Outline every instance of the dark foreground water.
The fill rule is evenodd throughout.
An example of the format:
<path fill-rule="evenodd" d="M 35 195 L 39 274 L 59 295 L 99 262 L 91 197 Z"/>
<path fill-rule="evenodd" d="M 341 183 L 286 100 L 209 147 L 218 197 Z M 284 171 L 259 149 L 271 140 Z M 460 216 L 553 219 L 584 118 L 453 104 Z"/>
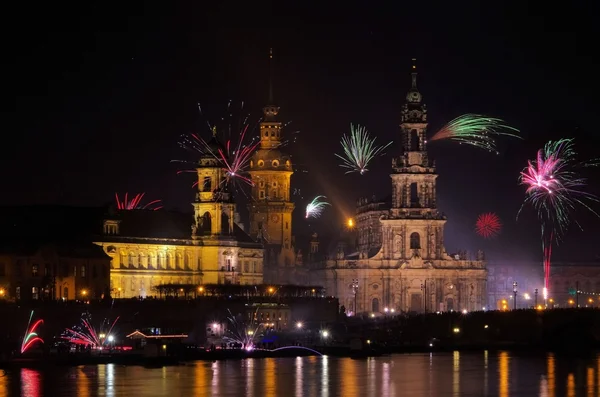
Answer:
<path fill-rule="evenodd" d="M 0 373 L 0 396 L 75 396 L 79 397 L 98 396 L 169 396 L 246 396 L 250 397 L 359 396 L 387 397 L 394 396 L 598 396 L 600 392 L 600 355 L 581 360 L 551 355 L 533 356 L 515 355 L 507 352 L 493 353 L 456 353 L 398 355 L 358 360 L 347 358 L 319 357 L 254 359 L 211 362 L 196 362 L 183 366 L 152 369 L 130 366 L 106 365 L 57 368 L 42 371 L 23 369 Z"/>

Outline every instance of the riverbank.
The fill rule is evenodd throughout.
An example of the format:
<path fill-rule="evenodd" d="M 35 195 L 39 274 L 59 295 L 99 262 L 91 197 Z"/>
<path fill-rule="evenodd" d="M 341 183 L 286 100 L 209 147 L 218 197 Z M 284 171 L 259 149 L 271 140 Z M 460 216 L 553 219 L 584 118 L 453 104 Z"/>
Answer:
<path fill-rule="evenodd" d="M 126 366 L 161 367 L 168 366 L 185 365 L 190 362 L 197 361 L 238 360 L 249 358 L 268 358 L 310 356 L 348 357 L 357 359 L 397 354 L 447 353 L 456 351 L 463 352 L 490 352 L 507 351 L 518 354 L 543 354 L 552 352 L 565 356 L 585 357 L 600 350 L 600 346 L 589 346 L 585 349 L 550 349 L 539 346 L 523 344 L 505 343 L 506 344 L 482 345 L 411 346 L 371 346 L 361 349 L 352 349 L 346 346 L 319 346 L 312 348 L 289 346 L 271 350 L 258 349 L 250 351 L 239 349 L 228 349 L 207 351 L 200 349 L 190 349 L 181 354 L 155 357 L 147 357 L 141 352 L 134 352 L 125 354 L 103 355 L 76 354 L 39 356 L 35 357 L 21 357 L 8 360 L 0 361 L 0 369 L 36 368 L 40 369 L 53 366 L 71 366 L 112 364 Z"/>

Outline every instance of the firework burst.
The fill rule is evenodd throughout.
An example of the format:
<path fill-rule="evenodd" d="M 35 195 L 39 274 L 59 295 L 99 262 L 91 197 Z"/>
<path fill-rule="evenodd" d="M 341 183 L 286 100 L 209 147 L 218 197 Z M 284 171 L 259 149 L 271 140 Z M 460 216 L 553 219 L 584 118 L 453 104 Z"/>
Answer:
<path fill-rule="evenodd" d="M 208 156 L 214 158 L 225 173 L 226 177 L 225 183 L 240 181 L 253 187 L 253 181 L 246 176 L 246 169 L 248 166 L 252 155 L 260 144 L 260 140 L 256 136 L 247 141 L 247 133 L 251 130 L 253 131 L 258 123 L 254 124 L 254 128 L 250 128 L 249 115 L 244 115 L 241 117 L 234 117 L 235 112 L 230 108 L 232 103 L 230 100 L 227 107 L 227 116 L 220 120 L 227 124 L 223 129 L 229 137 L 224 145 L 214 144 L 217 138 L 217 127 L 207 121 L 206 124 L 211 132 L 213 139 L 208 142 L 198 134 L 193 133 L 183 136 L 179 144 L 183 148 L 197 155 L 203 156 Z M 188 161 L 174 160 L 174 162 L 184 163 L 190 166 L 197 167 L 197 161 Z M 237 130 L 237 143 L 231 139 L 232 132 Z M 197 172 L 194 170 L 182 170 L 177 173 L 188 172 Z M 240 108 L 240 113 L 243 113 L 244 103 L 242 102 Z M 203 111 L 199 103 L 198 108 L 201 115 Z M 197 186 L 197 181 L 193 186 Z"/>
<path fill-rule="evenodd" d="M 502 227 L 502 224 L 498 216 L 494 213 L 485 213 L 478 216 L 475 229 L 477 234 L 484 238 L 491 238 L 496 236 L 499 234 Z"/>
<path fill-rule="evenodd" d="M 84 314 L 81 319 L 81 323 L 75 327 L 66 329 L 62 337 L 64 339 L 74 344 L 79 345 L 90 346 L 93 348 L 97 348 L 101 347 L 110 341 L 113 329 L 119 318 L 118 316 L 112 323 L 105 319 L 97 333 L 96 330 L 91 324 L 91 315 L 87 314 Z"/>
<path fill-rule="evenodd" d="M 31 323 L 33 316 L 34 312 L 32 309 L 30 316 L 28 324 L 25 335 L 22 342 L 20 351 L 23 355 L 31 346 L 37 342 L 44 343 L 43 339 L 39 337 L 37 333 L 35 332 L 37 328 L 40 324 L 43 324 L 43 320 L 37 320 L 32 326 Z"/>
<path fill-rule="evenodd" d="M 305 218 L 313 217 L 311 218 L 317 218 L 321 216 L 326 206 L 328 206 L 331 204 L 321 199 L 326 199 L 326 196 L 321 195 L 314 198 L 306 207 L 306 211 Z"/>
<path fill-rule="evenodd" d="M 591 208 L 589 203 L 598 201 L 597 197 L 583 190 L 586 184 L 586 180 L 579 176 L 578 170 L 583 167 L 597 165 L 597 162 L 577 162 L 573 139 L 563 139 L 549 142 L 542 149 L 538 150 L 536 160 L 528 161 L 528 164 L 520 174 L 520 182 L 527 187 L 525 200 L 516 218 L 527 203 L 537 210 L 537 214 L 541 224 L 541 230 L 543 257 L 545 276 L 544 295 L 547 296 L 549 282 L 552 248 L 553 242 L 561 240 L 572 221 L 579 225 L 577 221 L 573 216 L 573 211 L 580 206 L 598 217 L 598 213 Z"/>
<path fill-rule="evenodd" d="M 264 329 L 264 324 L 255 322 L 258 317 L 258 307 L 257 310 L 253 313 L 251 321 L 247 324 L 240 318 L 235 316 L 228 310 L 230 316 L 227 318 L 229 322 L 229 326 L 224 337 L 226 341 L 238 344 L 242 346 L 242 348 L 248 351 L 254 350 L 257 341 L 262 338 Z"/>
<path fill-rule="evenodd" d="M 375 142 L 377 138 L 371 138 L 366 128 L 359 125 L 355 126 L 351 124 L 351 131 L 350 135 L 343 135 L 341 143 L 344 155 L 334 154 L 344 162 L 340 166 L 347 169 L 346 174 L 354 172 L 358 172 L 362 175 L 369 170 L 367 167 L 370 161 L 378 155 L 382 155 L 384 150 L 394 142 L 381 146 L 376 146 Z"/>
<path fill-rule="evenodd" d="M 506 124 L 503 120 L 475 114 L 465 114 L 451 121 L 434 134 L 430 141 L 447 139 L 470 145 L 493 152 L 498 153 L 494 136 L 506 136 L 510 137 L 521 138 L 518 134 L 519 130 Z"/>
<path fill-rule="evenodd" d="M 115 193 L 115 198 L 118 210 L 158 210 L 164 207 L 161 204 L 161 200 L 154 200 L 149 202 L 145 204 L 142 204 L 142 200 L 145 194 L 143 193 L 137 194 L 130 199 L 128 193 L 125 193 L 122 201 L 117 193 Z"/>

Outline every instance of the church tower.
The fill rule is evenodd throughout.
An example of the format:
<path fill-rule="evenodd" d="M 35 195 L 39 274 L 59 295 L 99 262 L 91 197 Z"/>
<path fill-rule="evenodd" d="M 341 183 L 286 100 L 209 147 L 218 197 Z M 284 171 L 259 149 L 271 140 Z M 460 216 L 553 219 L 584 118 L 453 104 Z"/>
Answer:
<path fill-rule="evenodd" d="M 382 220 L 382 233 L 395 236 L 394 240 L 384 239 L 383 249 L 385 257 L 408 260 L 415 257 L 430 260 L 444 258 L 443 237 L 445 218 L 437 209 L 436 196 L 436 182 L 437 176 L 434 164 L 429 160 L 426 148 L 427 110 L 417 86 L 417 72 L 414 58 L 411 76 L 412 80 L 411 87 L 406 96 L 406 102 L 403 106 L 401 114 L 400 134 L 403 147 L 401 156 L 392 160 L 392 202 L 388 220 Z"/>
<path fill-rule="evenodd" d="M 226 153 L 225 147 L 218 141 L 216 128 L 213 128 L 213 135 L 210 141 L 207 143 L 212 153 L 208 153 L 203 154 L 198 163 L 197 171 L 198 179 L 198 186 L 197 200 L 193 203 L 194 211 L 195 223 L 193 227 L 193 237 L 197 238 L 201 236 L 207 236 L 204 238 L 220 238 L 232 236 L 235 208 L 233 197 L 228 188 L 225 171 L 222 166 L 219 160 L 214 157 L 213 153 L 218 153 L 219 149 Z"/>
<path fill-rule="evenodd" d="M 260 125 L 260 147 L 254 154 L 250 162 L 249 174 L 254 184 L 252 188 L 251 201 L 249 205 L 250 223 L 250 236 L 263 242 L 265 246 L 265 282 L 288 282 L 284 279 L 289 273 L 281 268 L 294 265 L 294 249 L 292 245 L 292 214 L 294 206 L 290 196 L 290 180 L 293 173 L 291 157 L 280 150 L 283 138 L 282 131 L 282 123 L 277 120 L 279 109 L 273 99 L 272 72 L 269 87 L 269 102 L 263 109 L 264 117 Z M 273 60 L 271 49 L 269 58 L 271 69 Z"/>

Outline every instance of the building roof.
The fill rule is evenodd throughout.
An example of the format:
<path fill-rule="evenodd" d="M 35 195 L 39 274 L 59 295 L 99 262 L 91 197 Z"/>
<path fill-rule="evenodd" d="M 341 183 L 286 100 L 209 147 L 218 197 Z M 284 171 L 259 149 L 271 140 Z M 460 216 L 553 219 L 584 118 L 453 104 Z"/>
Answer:
<path fill-rule="evenodd" d="M 191 227 L 193 223 L 193 215 L 179 212 L 163 210 L 154 211 L 152 210 L 127 210 L 116 213 L 114 217 L 109 217 L 112 219 L 120 220 L 119 230 L 119 235 L 125 237 L 156 238 L 183 239 L 191 239 Z"/>

